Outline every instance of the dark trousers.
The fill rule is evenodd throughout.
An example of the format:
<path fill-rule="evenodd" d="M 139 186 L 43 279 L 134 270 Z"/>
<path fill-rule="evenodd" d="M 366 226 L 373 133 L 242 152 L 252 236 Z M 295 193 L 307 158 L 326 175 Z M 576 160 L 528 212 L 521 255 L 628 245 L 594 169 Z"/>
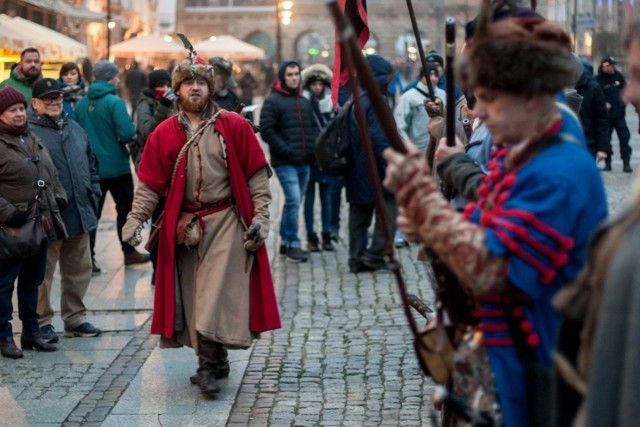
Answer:
<path fill-rule="evenodd" d="M 626 123 L 625 116 L 617 118 L 610 118 L 610 140 L 615 128 L 615 130 L 619 140 L 620 154 L 623 162 L 628 163 L 630 159 L 632 150 L 629 144 L 630 138 L 630 132 Z M 612 152 L 608 154 L 614 154 Z"/>
<path fill-rule="evenodd" d="M 376 257 L 382 257 L 385 246 L 385 242 L 382 227 L 377 216 L 370 245 L 368 245 L 369 241 L 367 234 L 375 213 L 375 209 L 373 205 L 365 205 L 349 204 L 349 266 L 357 266 L 361 259 L 364 255 Z M 384 205 L 391 222 L 391 235 L 394 235 L 396 228 L 395 221 L 397 214 L 397 205 L 393 195 L 386 195 L 384 198 Z"/>
<path fill-rule="evenodd" d="M 122 229 L 125 225 L 128 213 L 131 211 L 134 194 L 134 189 L 132 175 L 128 174 L 117 177 L 101 179 L 100 184 L 102 192 L 102 196 L 99 202 L 97 215 L 99 221 L 102 211 L 108 190 L 115 201 L 117 214 L 117 233 L 123 253 L 127 254 L 132 252 L 136 249 L 127 243 L 122 241 Z M 90 231 L 90 239 L 91 253 L 92 259 L 95 255 L 95 243 L 97 230 Z"/>
<path fill-rule="evenodd" d="M 344 187 L 344 177 L 336 177 L 333 183 L 331 191 L 331 231 L 336 237 L 339 233 L 340 225 L 340 216 L 342 197 L 342 190 Z"/>
<path fill-rule="evenodd" d="M 24 332 L 35 333 L 39 331 L 37 307 L 38 301 L 38 287 L 44 280 L 47 261 L 47 245 L 39 253 L 30 257 L 18 259 L 0 260 L 0 339 L 4 339 L 12 336 L 12 326 L 10 322 L 13 314 L 12 296 L 16 279 L 17 279 L 18 309 L 19 317 L 22 322 Z"/>

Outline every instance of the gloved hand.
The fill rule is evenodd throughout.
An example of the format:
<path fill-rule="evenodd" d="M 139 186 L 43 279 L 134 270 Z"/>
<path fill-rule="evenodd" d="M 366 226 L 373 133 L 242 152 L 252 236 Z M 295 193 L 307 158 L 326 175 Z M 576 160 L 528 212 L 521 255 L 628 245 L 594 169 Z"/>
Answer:
<path fill-rule="evenodd" d="M 142 241 L 142 234 L 143 224 L 137 220 L 129 218 L 125 224 L 122 230 L 122 239 L 126 242 L 135 247 L 139 245 Z"/>
<path fill-rule="evenodd" d="M 173 105 L 173 102 L 177 99 L 177 95 L 170 89 L 167 89 L 162 96 L 159 101 L 164 105 L 169 107 Z"/>
<path fill-rule="evenodd" d="M 28 218 L 26 213 L 18 209 L 16 209 L 9 217 L 6 221 L 5 224 L 10 227 L 19 227 L 24 224 L 27 220 Z"/>
<path fill-rule="evenodd" d="M 260 232 L 261 228 L 261 224 L 257 223 L 253 223 L 247 230 L 244 234 L 244 248 L 250 252 L 254 252 L 260 248 L 264 243 L 264 238 Z"/>
<path fill-rule="evenodd" d="M 424 101 L 424 107 L 427 113 L 430 118 L 441 116 L 442 118 L 444 115 L 444 109 L 443 102 L 440 98 L 436 98 L 434 102 L 428 99 Z"/>
<path fill-rule="evenodd" d="M 67 200 L 63 198 L 57 198 L 55 199 L 59 210 L 61 212 L 66 208 L 67 204 Z"/>

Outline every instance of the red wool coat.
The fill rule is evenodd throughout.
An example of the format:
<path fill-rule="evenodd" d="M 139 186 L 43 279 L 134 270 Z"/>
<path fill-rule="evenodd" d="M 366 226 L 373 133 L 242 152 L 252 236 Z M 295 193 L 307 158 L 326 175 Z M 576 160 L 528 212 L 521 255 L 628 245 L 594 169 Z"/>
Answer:
<path fill-rule="evenodd" d="M 175 301 L 175 234 L 177 222 L 185 190 L 187 155 L 183 157 L 179 165 L 173 184 L 170 186 L 173 169 L 180 150 L 187 141 L 183 125 L 174 116 L 161 123 L 149 137 L 144 150 L 138 173 L 139 179 L 159 194 L 166 195 L 167 199 L 158 245 L 158 259 L 156 275 L 156 288 L 151 329 L 151 334 L 160 334 L 171 339 L 174 333 Z M 250 177 L 268 164 L 263 151 L 251 127 L 246 120 L 234 113 L 223 112 L 218 118 L 214 126 L 215 130 L 221 134 L 227 145 L 227 158 L 229 178 L 239 212 L 245 224 L 251 224 L 254 214 L 253 205 L 247 183 Z M 263 245 L 255 254 L 250 280 L 250 330 L 256 333 L 280 328 L 281 325 L 266 247 Z"/>

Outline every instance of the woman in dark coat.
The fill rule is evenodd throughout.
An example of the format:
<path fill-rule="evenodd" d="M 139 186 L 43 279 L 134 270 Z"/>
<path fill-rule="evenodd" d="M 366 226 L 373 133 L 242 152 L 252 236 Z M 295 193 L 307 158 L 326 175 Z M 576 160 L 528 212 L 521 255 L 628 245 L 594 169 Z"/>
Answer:
<path fill-rule="evenodd" d="M 11 87 L 5 87 L 0 92 L 0 228 L 16 228 L 26 223 L 36 203 L 46 229 L 49 239 L 65 236 L 66 232 L 60 213 L 67 200 L 54 165 L 46 149 L 28 127 L 26 111 L 26 99 L 20 92 Z M 37 253 L 21 258 L 0 259 L 0 352 L 2 356 L 15 359 L 23 357 L 22 351 L 15 346 L 11 322 L 13 310 L 12 301 L 14 283 L 17 278 L 19 315 L 22 324 L 21 347 L 26 350 L 49 351 L 57 350 L 56 346 L 44 342 L 38 324 L 37 304 L 38 298 L 38 286 L 43 282 L 46 268 L 47 246 L 46 238 Z"/>

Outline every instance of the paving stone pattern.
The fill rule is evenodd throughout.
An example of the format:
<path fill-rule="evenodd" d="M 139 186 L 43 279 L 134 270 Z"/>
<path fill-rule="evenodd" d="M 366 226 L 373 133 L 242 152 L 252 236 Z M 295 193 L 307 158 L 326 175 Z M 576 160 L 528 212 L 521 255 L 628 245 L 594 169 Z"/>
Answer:
<path fill-rule="evenodd" d="M 0 426 L 84 426 L 115 425 L 120 427 L 205 425 L 218 426 L 429 426 L 431 382 L 421 374 L 413 351 L 412 340 L 399 300 L 395 280 L 390 272 L 352 274 L 348 270 L 346 240 L 346 208 L 343 212 L 342 241 L 335 252 L 314 253 L 308 263 L 295 264 L 278 255 L 274 255 L 272 264 L 282 318 L 282 329 L 264 334 L 248 352 L 232 352 L 234 359 L 232 376 L 236 376 L 235 387 L 225 390 L 230 400 L 227 410 L 221 402 L 201 400 L 197 388 L 188 384 L 188 377 L 195 369 L 195 357 L 188 352 L 177 355 L 156 349 L 158 338 L 148 334 L 153 297 L 149 265 L 125 269 L 115 231 L 115 210 L 111 201 L 105 209 L 99 228 L 97 253 L 106 272 L 93 278 L 86 299 L 90 312 L 88 318 L 105 331 L 101 338 L 79 339 L 61 338 L 58 353 L 25 352 L 25 358 L 16 361 L 0 358 Z M 403 248 L 397 252 L 409 289 L 431 305 L 434 297 L 423 266 L 415 260 L 415 248 Z M 621 161 L 615 158 L 612 172 L 603 174 L 611 214 L 618 212 L 628 203 L 631 176 L 621 172 Z M 140 372 L 155 372 L 165 364 L 177 375 L 154 376 L 154 381 L 166 381 L 162 386 L 168 403 L 157 402 L 143 386 L 151 381 Z M 629 113 L 628 117 L 634 151 L 632 166 L 640 168 L 637 115 Z M 271 182 L 275 190 L 272 216 L 277 219 L 282 203 L 275 177 Z M 270 254 L 275 254 L 279 245 L 275 223 L 268 241 Z M 14 333 L 19 341 L 20 324 L 14 312 Z M 54 285 L 53 301 L 59 299 L 59 285 Z M 60 332 L 62 325 L 58 314 L 53 323 Z M 59 301 L 53 304 L 59 314 Z"/>
<path fill-rule="evenodd" d="M 309 263 L 297 264 L 281 260 L 276 263 L 276 277 L 279 284 L 282 329 L 265 335 L 256 344 L 234 407 L 228 425 L 273 426 L 428 426 L 428 414 L 423 405 L 429 401 L 430 382 L 421 375 L 414 355 L 411 336 L 399 302 L 395 280 L 390 272 L 353 274 L 348 272 L 346 248 L 338 244 L 338 251 L 312 255 Z M 427 300 L 433 299 L 422 268 L 413 261 L 413 249 L 402 249 L 400 259 L 409 267 L 406 272 L 410 283 L 421 283 L 420 289 Z"/>

